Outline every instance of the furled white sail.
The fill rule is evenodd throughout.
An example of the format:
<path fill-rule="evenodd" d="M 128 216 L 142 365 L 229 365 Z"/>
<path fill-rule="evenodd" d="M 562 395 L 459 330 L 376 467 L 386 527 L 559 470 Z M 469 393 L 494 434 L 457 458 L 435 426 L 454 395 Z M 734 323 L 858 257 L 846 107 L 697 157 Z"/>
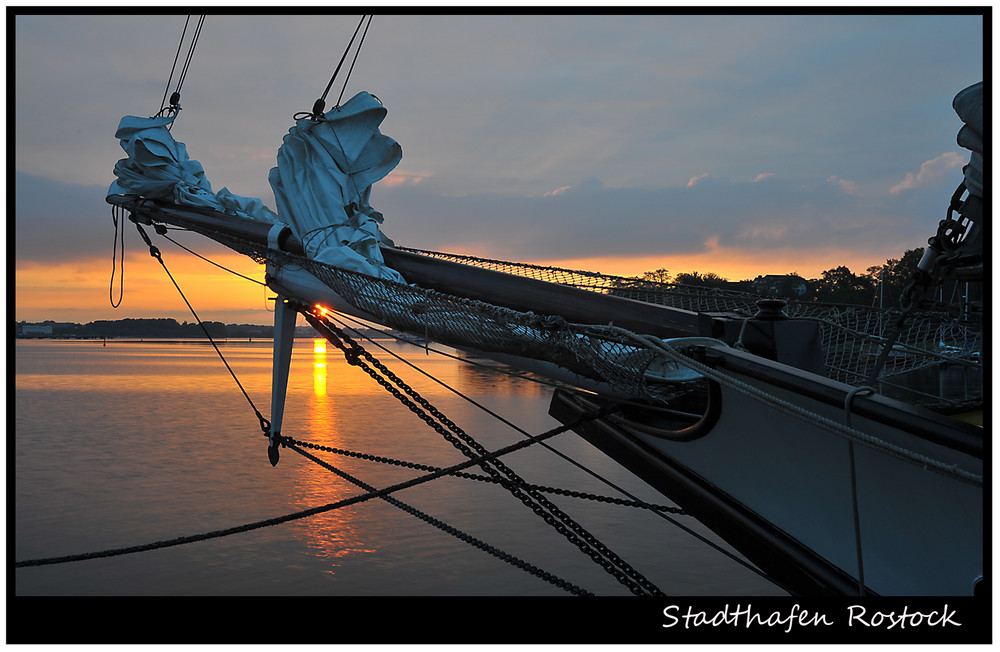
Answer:
<path fill-rule="evenodd" d="M 269 178 L 282 220 L 290 225 L 304 245 L 309 256 L 321 262 L 391 280 L 405 282 L 398 273 L 385 266 L 379 247 L 379 242 L 389 242 L 378 228 L 384 217 L 370 205 L 371 186 L 390 172 L 402 158 L 401 148 L 394 140 L 380 133 L 379 127 L 386 114 L 385 108 L 368 92 L 360 92 L 343 105 L 332 109 L 318 119 L 310 118 L 298 120 L 289 130 L 277 155 L 277 166 L 270 171 Z"/>
<path fill-rule="evenodd" d="M 109 195 L 137 195 L 150 199 L 159 199 L 175 203 L 205 207 L 228 214 L 268 221 L 277 221 L 279 217 L 258 199 L 235 195 L 226 188 L 214 193 L 201 164 L 189 157 L 184 143 L 174 140 L 168 128 L 177 116 L 144 118 L 135 116 L 126 116 L 121 119 L 116 135 L 128 157 L 118 161 L 114 169 L 116 180 L 109 188 Z"/>
<path fill-rule="evenodd" d="M 957 137 L 958 144 L 972 152 L 969 164 L 964 170 L 965 184 L 970 194 L 982 198 L 984 194 L 983 178 L 984 174 L 984 160 L 985 155 L 983 117 L 984 108 L 983 101 L 983 82 L 979 82 L 968 87 L 957 94 L 953 102 L 953 107 L 964 124 Z"/>
<path fill-rule="evenodd" d="M 123 116 L 116 134 L 128 157 L 117 162 L 109 195 L 132 195 L 213 209 L 228 214 L 272 222 L 286 222 L 303 243 L 309 257 L 331 265 L 398 282 L 406 282 L 399 273 L 385 266 L 378 244 L 391 243 L 378 228 L 384 217 L 370 205 L 371 185 L 386 176 L 401 161 L 401 148 L 394 140 L 378 132 L 386 111 L 374 96 L 362 91 L 342 106 L 335 107 L 319 118 L 298 119 L 285 137 L 277 155 L 277 164 L 268 175 L 279 209 L 275 214 L 258 199 L 231 194 L 226 187 L 214 193 L 201 164 L 189 157 L 184 143 L 174 140 L 168 128 L 177 116 L 144 118 L 133 116 Z"/>

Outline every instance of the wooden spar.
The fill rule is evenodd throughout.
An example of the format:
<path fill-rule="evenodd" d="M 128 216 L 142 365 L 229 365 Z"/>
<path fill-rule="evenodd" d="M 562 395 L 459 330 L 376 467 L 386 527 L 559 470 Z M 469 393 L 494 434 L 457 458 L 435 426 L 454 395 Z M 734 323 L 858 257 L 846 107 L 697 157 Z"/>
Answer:
<path fill-rule="evenodd" d="M 145 218 L 191 229 L 201 232 L 206 229 L 237 238 L 259 245 L 268 245 L 270 232 L 274 223 L 225 214 L 211 209 L 192 206 L 183 206 L 157 200 L 151 200 L 132 195 L 112 195 L 105 198 L 108 203 L 119 206 Z M 280 250 L 299 255 L 305 255 L 303 244 L 287 229 L 277 240 Z"/>
<path fill-rule="evenodd" d="M 272 386 L 271 409 L 268 456 L 272 466 L 276 465 L 279 457 L 277 437 L 280 435 L 288 380 L 297 313 L 294 309 L 287 305 L 285 296 L 278 296 L 275 301 L 274 324 L 274 338 L 272 368 Z"/>
<path fill-rule="evenodd" d="M 600 325 L 612 324 L 635 332 L 665 338 L 696 336 L 700 333 L 698 313 L 590 291 L 453 262 L 382 246 L 381 250 L 386 264 L 401 273 L 407 281 L 420 287 L 439 291 L 455 296 L 483 301 L 518 311 L 560 316 L 572 323 Z M 213 210 L 184 207 L 159 201 L 123 196 L 110 196 L 107 201 L 125 208 L 146 218 L 199 230 L 205 229 L 246 240 L 255 244 L 267 245 L 272 223 L 224 214 Z M 304 256 L 304 249 L 299 239 L 288 229 L 276 239 L 280 250 Z"/>
<path fill-rule="evenodd" d="M 572 323 L 606 325 L 611 322 L 615 325 L 635 332 L 666 338 L 699 335 L 698 314 L 693 312 L 580 289 L 420 255 L 383 246 L 382 251 L 386 264 L 399 272 L 408 280 L 422 287 L 507 307 L 518 311 L 560 316 Z"/>

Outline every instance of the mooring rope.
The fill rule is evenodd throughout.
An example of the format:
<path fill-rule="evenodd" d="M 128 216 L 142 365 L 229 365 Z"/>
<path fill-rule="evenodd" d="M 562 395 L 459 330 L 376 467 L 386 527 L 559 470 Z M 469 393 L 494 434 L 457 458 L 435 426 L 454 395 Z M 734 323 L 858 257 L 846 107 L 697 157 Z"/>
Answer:
<path fill-rule="evenodd" d="M 858 495 L 857 474 L 854 445 L 853 440 L 847 440 L 848 448 L 852 513 L 852 521 L 854 530 L 858 575 L 859 596 L 865 594 L 863 551 Z M 867 395 L 876 393 L 875 389 L 869 386 L 863 386 L 851 390 L 845 398 L 844 406 L 846 426 L 851 427 L 852 402 L 857 395 Z"/>

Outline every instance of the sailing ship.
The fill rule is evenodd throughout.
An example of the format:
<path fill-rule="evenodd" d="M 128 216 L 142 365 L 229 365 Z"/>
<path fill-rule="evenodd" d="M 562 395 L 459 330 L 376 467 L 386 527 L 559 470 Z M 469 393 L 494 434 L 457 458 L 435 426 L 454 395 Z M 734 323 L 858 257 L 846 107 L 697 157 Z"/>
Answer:
<path fill-rule="evenodd" d="M 296 116 L 269 175 L 278 210 L 222 189 L 214 193 L 201 167 L 169 133 L 178 112 L 176 97 L 154 117 L 124 117 L 116 134 L 128 156 L 118 163 L 106 200 L 134 223 L 155 251 L 142 226 L 189 228 L 266 265 L 265 283 L 276 293 L 271 409 L 262 424 L 272 465 L 286 441 L 281 428 L 295 322 L 299 313 L 322 334 L 341 344 L 344 338 L 330 317 L 339 313 L 531 372 L 557 383 L 549 413 L 678 504 L 795 595 L 972 595 L 984 592 L 983 428 L 952 413 L 978 405 L 904 401 L 891 395 L 893 374 L 951 364 L 981 375 L 981 331 L 975 320 L 954 318 L 931 299 L 935 285 L 946 279 L 982 281 L 982 84 L 960 92 L 954 104 L 966 125 L 959 140 L 974 153 L 945 222 L 940 225 L 898 311 L 779 300 L 747 294 L 408 248 L 391 241 L 380 229 L 385 217 L 371 206 L 371 188 L 401 161 L 401 146 L 378 130 L 387 109 L 367 91 L 326 111 L 321 97 L 311 111 Z M 475 461 L 485 467 L 494 461 L 481 454 Z"/>

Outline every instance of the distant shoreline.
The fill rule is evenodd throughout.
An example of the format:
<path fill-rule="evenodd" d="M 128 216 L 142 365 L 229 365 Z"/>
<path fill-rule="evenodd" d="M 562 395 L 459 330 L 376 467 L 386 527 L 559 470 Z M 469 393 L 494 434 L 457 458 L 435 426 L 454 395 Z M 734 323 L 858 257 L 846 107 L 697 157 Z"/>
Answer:
<path fill-rule="evenodd" d="M 206 337 L 168 337 L 128 335 L 122 336 L 81 336 L 69 334 L 18 334 L 15 339 L 19 341 L 65 341 L 131 343 L 182 344 L 224 344 L 228 342 L 257 343 L 257 342 L 268 343 L 274 342 L 271 334 L 263 335 L 242 335 L 217 337 L 213 336 L 211 340 Z M 323 339 L 310 327 L 302 327 L 296 331 L 296 339 Z M 357 329 L 365 336 L 372 339 L 392 339 L 392 336 L 374 329 Z"/>
<path fill-rule="evenodd" d="M 16 340 L 42 341 L 40 340 L 94 342 L 134 343 L 181 344 L 211 344 L 214 340 L 215 344 L 224 344 L 228 342 L 253 342 L 257 341 L 266 342 L 272 342 L 274 338 L 268 337 L 251 338 L 245 337 L 236 337 L 222 338 L 210 340 L 206 338 L 164 338 L 148 337 L 144 338 L 126 337 L 84 337 L 62 336 L 18 336 Z"/>

